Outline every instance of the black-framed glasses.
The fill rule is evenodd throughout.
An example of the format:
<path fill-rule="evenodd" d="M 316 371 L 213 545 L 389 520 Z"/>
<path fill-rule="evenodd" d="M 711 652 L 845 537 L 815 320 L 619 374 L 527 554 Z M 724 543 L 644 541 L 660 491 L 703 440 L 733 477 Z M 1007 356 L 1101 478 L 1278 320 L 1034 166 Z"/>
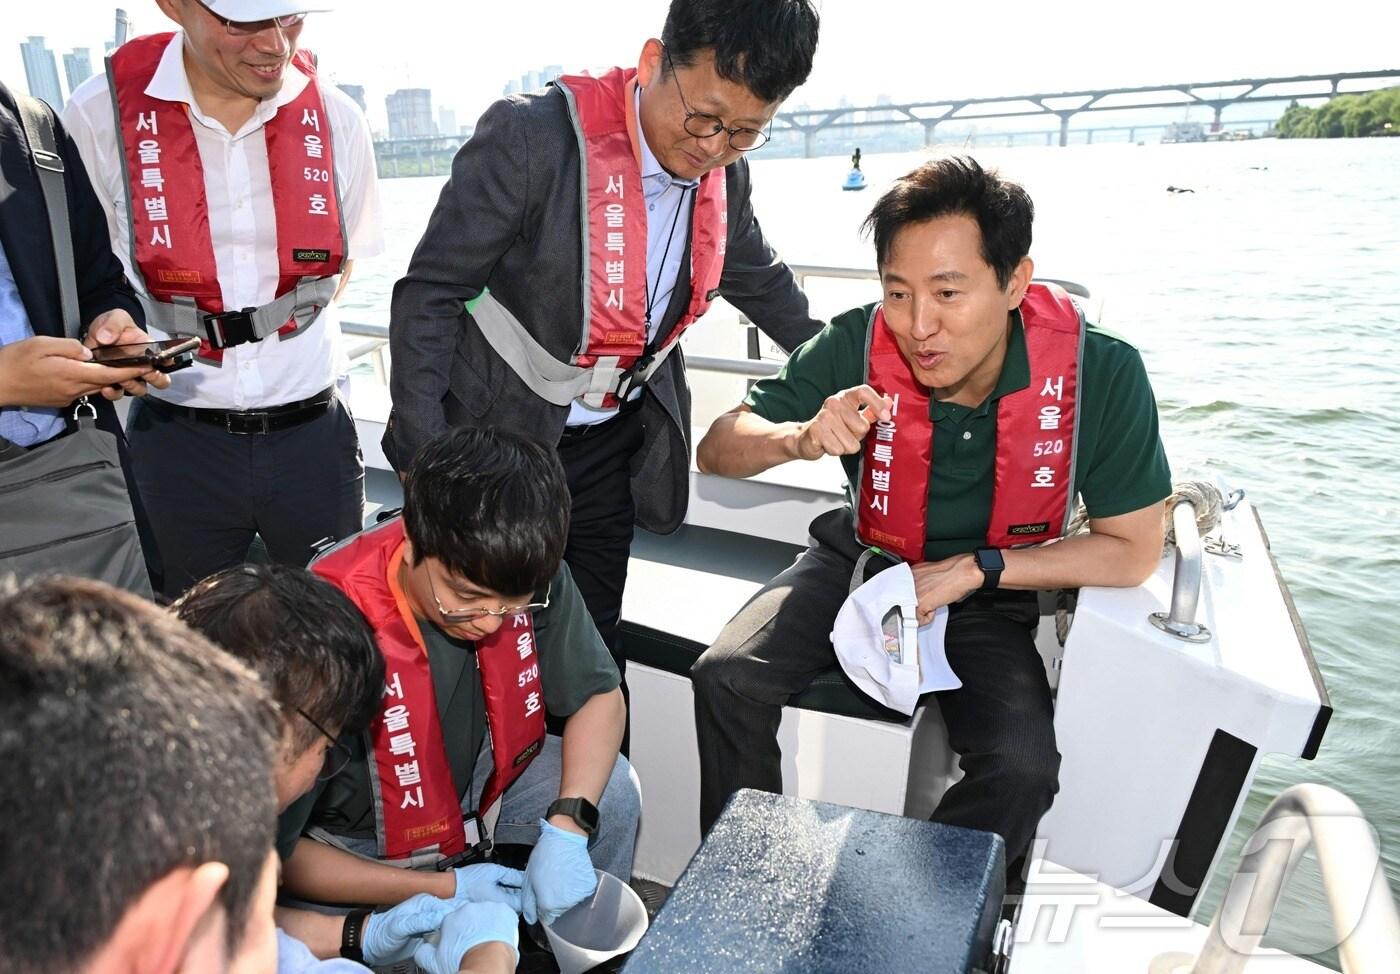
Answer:
<path fill-rule="evenodd" d="M 321 782 L 328 781 L 343 771 L 350 761 L 352 756 L 349 747 L 330 733 L 301 708 L 296 708 L 296 712 L 332 743 L 327 750 L 322 770 L 318 773 L 317 780 Z"/>
<path fill-rule="evenodd" d="M 447 609 L 441 602 L 437 595 L 431 572 L 425 567 L 431 593 L 437 608 L 443 620 L 453 624 L 473 621 L 488 616 L 502 617 L 520 614 L 529 615 L 547 608 L 550 603 L 550 590 L 547 589 L 544 601 L 527 603 L 515 606 L 502 606 L 496 609 L 478 608 Z"/>
<path fill-rule="evenodd" d="M 771 119 L 766 130 L 743 127 L 728 127 L 720 117 L 710 113 L 695 111 L 691 109 L 686 99 L 668 49 L 663 48 L 669 70 L 675 82 L 682 105 L 686 112 L 684 127 L 688 134 L 699 139 L 710 138 L 722 132 L 728 132 L 728 145 L 733 151 L 746 152 L 759 148 L 770 139 Z"/>
<path fill-rule="evenodd" d="M 255 21 L 235 21 L 220 15 L 206 4 L 197 0 L 198 4 L 223 25 L 229 35 L 239 37 L 252 36 L 274 27 L 284 30 L 289 30 L 303 23 L 306 18 L 306 13 L 291 14 Z"/>

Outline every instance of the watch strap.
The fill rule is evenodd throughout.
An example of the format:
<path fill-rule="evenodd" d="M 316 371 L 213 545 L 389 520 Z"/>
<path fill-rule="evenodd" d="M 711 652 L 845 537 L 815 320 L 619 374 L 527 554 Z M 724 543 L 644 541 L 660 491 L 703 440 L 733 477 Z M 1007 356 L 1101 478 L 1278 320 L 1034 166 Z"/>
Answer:
<path fill-rule="evenodd" d="M 366 909 L 353 910 L 346 916 L 342 928 L 340 956 L 360 963 L 364 962 L 362 946 L 364 925 L 372 910 Z"/>
<path fill-rule="evenodd" d="M 547 809 L 545 819 L 561 814 L 569 817 L 586 833 L 591 836 L 598 830 L 599 814 L 597 808 L 585 798 L 577 797 L 556 799 Z"/>
<path fill-rule="evenodd" d="M 980 593 L 990 593 L 998 591 L 1001 576 L 1004 569 L 1004 558 L 999 549 L 988 547 L 977 548 L 974 554 L 974 559 L 979 568 L 983 571 L 983 582 L 976 591 Z M 992 554 L 1001 565 L 992 569 L 983 563 Z"/>

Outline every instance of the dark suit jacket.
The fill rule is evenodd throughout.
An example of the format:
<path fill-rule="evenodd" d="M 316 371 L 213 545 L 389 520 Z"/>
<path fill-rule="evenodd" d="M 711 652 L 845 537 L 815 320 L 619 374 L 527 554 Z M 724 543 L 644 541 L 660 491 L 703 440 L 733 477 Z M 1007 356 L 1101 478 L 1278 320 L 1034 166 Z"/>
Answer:
<path fill-rule="evenodd" d="M 37 335 L 64 336 L 53 244 L 43 195 L 14 99 L 8 88 L 0 82 L 0 238 L 33 330 Z M 106 217 L 92 187 L 76 147 L 55 118 L 60 154 L 63 158 L 82 323 L 84 327 L 101 313 L 120 307 L 129 311 L 138 324 L 144 324 L 144 313 L 111 247 Z M 99 425 L 121 436 L 112 404 L 96 395 L 90 399 L 98 411 Z"/>
<path fill-rule="evenodd" d="M 485 112 L 471 140 L 457 153 L 452 172 L 405 275 L 394 287 L 390 327 L 392 415 L 383 443 L 387 457 L 401 471 L 426 441 L 450 426 L 493 426 L 511 428 L 551 444 L 558 442 L 569 410 L 538 398 L 489 345 L 462 305 L 486 288 L 529 328 L 536 341 L 567 363 L 578 347 L 582 316 L 578 145 L 561 91 L 554 89 L 499 101 Z M 791 273 L 766 242 L 751 208 L 749 166 L 742 158 L 727 168 L 728 242 L 720 293 L 783 347 L 792 350 L 820 329 Z M 672 531 L 682 522 L 688 501 L 690 400 L 682 353 L 677 349 L 651 379 L 644 407 L 647 440 L 632 465 L 638 524 L 652 531 Z M 668 335 L 689 303 L 689 239 L 680 276 L 661 323 L 661 334 Z"/>

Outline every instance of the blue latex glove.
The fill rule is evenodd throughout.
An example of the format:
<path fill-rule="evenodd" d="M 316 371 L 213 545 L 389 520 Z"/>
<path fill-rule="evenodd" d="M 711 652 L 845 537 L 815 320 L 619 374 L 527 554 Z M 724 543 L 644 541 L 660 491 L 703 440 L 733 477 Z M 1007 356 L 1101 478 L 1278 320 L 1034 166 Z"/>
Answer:
<path fill-rule="evenodd" d="M 366 920 L 362 932 L 362 950 L 366 963 L 372 966 L 385 965 L 408 959 L 422 942 L 423 935 L 437 930 L 454 907 L 453 902 L 426 894 L 417 894 L 383 913 L 371 914 Z"/>
<path fill-rule="evenodd" d="M 480 944 L 496 941 L 507 943 L 515 953 L 515 963 L 519 961 L 518 938 L 518 915 L 510 907 L 498 902 L 468 902 L 458 904 L 443 921 L 436 943 L 422 943 L 413 953 L 414 962 L 427 974 L 456 974 L 466 953 Z"/>
<path fill-rule="evenodd" d="M 525 874 L 519 870 L 488 863 L 484 863 L 455 868 L 455 890 L 453 898 L 454 906 L 467 901 L 475 902 L 486 901 L 502 903 L 518 913 L 521 909 L 521 888 L 525 880 Z"/>
<path fill-rule="evenodd" d="M 528 860 L 522 892 L 522 914 L 528 923 L 551 923 L 566 911 L 592 895 L 597 885 L 597 878 L 589 855 L 585 836 L 557 828 L 540 819 L 540 838 Z"/>

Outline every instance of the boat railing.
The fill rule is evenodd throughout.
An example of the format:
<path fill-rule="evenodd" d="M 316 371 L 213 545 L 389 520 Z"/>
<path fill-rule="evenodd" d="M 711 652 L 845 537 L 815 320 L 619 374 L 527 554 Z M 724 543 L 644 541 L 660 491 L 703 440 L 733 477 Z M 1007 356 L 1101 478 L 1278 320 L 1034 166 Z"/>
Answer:
<path fill-rule="evenodd" d="M 1172 515 L 1176 554 L 1171 605 L 1168 613 L 1154 612 L 1149 615 L 1150 622 L 1159 629 L 1177 638 L 1192 642 L 1207 642 L 1211 637 L 1210 630 L 1203 624 L 1196 621 L 1201 586 L 1203 546 L 1198 532 L 1195 507 L 1189 500 L 1181 499 L 1173 506 Z"/>
<path fill-rule="evenodd" d="M 352 363 L 368 360 L 380 382 L 387 382 L 389 364 L 384 356 L 389 334 L 389 325 L 356 321 L 342 321 L 341 328 L 343 334 L 353 342 L 347 346 L 347 354 Z M 731 375 L 756 379 L 776 375 L 781 363 L 762 359 L 759 354 L 756 329 L 749 343 L 749 358 L 732 358 L 686 354 L 687 368 L 701 372 Z M 878 272 L 873 268 L 794 264 L 789 265 L 800 288 L 805 286 L 808 278 L 839 280 L 878 280 Z M 738 314 L 738 322 L 747 327 L 751 324 L 745 316 Z"/>
<path fill-rule="evenodd" d="M 1244 969 L 1264 935 L 1290 875 L 1309 848 L 1314 848 L 1333 924 L 1342 971 L 1348 974 L 1376 974 L 1392 971 L 1400 951 L 1400 917 L 1386 881 L 1374 831 L 1354 802 L 1334 789 L 1319 784 L 1300 784 L 1287 789 L 1272 802 L 1244 849 L 1244 853 L 1190 974 L 1236 974 Z"/>
<path fill-rule="evenodd" d="M 776 375 L 781 367 L 780 363 L 762 358 L 759 349 L 758 331 L 742 312 L 738 316 L 739 323 L 749 329 L 748 358 L 733 358 L 686 354 L 687 367 L 700 372 L 731 375 L 755 379 Z M 388 367 L 383 350 L 389 338 L 389 325 L 349 321 L 343 321 L 341 327 L 345 336 L 358 340 L 349 346 L 348 353 L 351 362 L 368 359 L 381 383 L 387 383 Z M 872 267 L 862 267 L 798 264 L 788 264 L 798 284 L 805 288 L 808 279 L 841 280 L 879 280 L 878 271 Z M 1072 294 L 1085 298 L 1090 296 L 1089 290 L 1081 284 L 1062 280 L 1038 279 L 1057 284 Z"/>

